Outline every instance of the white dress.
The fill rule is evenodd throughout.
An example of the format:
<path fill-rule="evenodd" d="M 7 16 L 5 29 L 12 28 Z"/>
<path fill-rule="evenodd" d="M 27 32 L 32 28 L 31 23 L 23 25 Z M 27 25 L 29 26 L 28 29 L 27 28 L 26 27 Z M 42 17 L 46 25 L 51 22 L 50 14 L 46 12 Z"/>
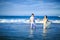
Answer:
<path fill-rule="evenodd" d="M 34 17 L 32 15 L 30 18 L 30 23 L 34 23 Z"/>
<path fill-rule="evenodd" d="M 34 16 L 31 16 L 30 18 L 31 28 L 33 27 L 34 23 Z"/>

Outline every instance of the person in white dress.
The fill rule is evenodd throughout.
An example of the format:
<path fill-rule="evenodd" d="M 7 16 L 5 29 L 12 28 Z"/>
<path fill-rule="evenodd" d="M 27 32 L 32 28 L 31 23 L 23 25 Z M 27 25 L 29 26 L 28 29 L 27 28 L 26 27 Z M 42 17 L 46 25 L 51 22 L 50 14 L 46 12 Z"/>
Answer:
<path fill-rule="evenodd" d="M 34 15 L 33 12 L 30 18 L 30 20 L 31 28 L 33 28 L 35 26 L 34 21 L 35 23 L 34 16 Z"/>

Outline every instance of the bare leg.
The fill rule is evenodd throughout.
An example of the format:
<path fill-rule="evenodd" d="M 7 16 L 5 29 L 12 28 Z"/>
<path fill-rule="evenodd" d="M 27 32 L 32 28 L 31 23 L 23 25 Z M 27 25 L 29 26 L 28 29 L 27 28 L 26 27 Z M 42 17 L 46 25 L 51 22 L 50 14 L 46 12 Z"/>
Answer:
<path fill-rule="evenodd" d="M 46 23 L 44 23 L 44 25 L 43 29 L 46 29 Z"/>
<path fill-rule="evenodd" d="M 31 22 L 31 27 L 29 28 L 32 28 L 32 24 Z"/>
<path fill-rule="evenodd" d="M 37 26 L 33 23 L 31 23 L 31 27 L 29 28 L 35 29 L 36 27 Z"/>

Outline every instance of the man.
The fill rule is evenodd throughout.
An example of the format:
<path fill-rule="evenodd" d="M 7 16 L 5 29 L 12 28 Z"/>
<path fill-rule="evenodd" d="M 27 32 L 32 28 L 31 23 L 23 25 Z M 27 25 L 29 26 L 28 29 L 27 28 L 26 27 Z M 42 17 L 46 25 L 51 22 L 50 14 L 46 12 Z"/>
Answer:
<path fill-rule="evenodd" d="M 34 15 L 33 12 L 30 18 L 31 28 L 35 27 L 34 20 L 35 22 L 34 17 Z"/>

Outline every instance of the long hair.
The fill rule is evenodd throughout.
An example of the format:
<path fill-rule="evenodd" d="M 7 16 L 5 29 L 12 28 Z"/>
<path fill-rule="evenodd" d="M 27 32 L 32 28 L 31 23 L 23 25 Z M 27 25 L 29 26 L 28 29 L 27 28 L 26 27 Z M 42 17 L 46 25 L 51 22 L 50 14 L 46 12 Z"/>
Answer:
<path fill-rule="evenodd" d="M 34 15 L 34 13 L 31 14 Z"/>
<path fill-rule="evenodd" d="M 47 18 L 46 14 L 44 17 Z"/>
<path fill-rule="evenodd" d="M 48 19 L 46 15 L 44 16 L 47 20 L 48 22 Z"/>
<path fill-rule="evenodd" d="M 46 17 L 47 19 L 47 16 Z"/>

